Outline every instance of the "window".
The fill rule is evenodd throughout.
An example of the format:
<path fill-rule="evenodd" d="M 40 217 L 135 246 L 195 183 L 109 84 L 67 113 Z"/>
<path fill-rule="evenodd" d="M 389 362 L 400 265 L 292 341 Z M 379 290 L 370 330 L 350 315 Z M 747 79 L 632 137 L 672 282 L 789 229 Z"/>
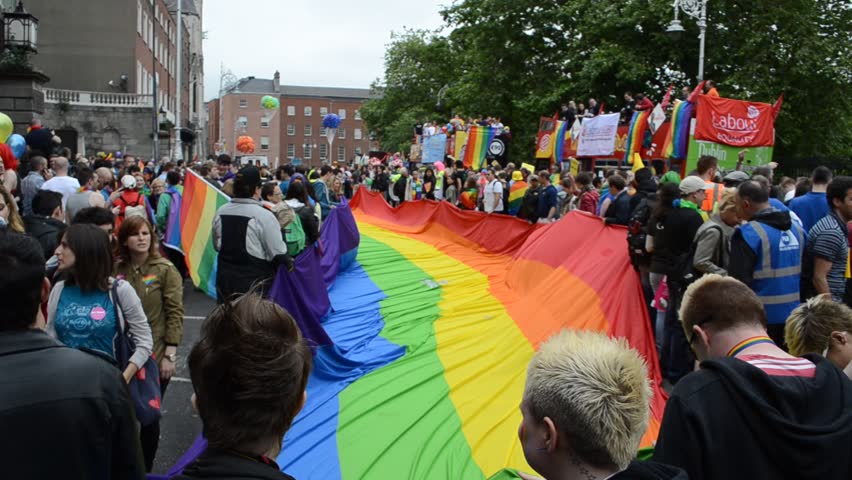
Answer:
<path fill-rule="evenodd" d="M 135 76 L 136 81 L 135 86 L 136 84 L 136 93 L 138 94 L 142 94 L 142 67 L 141 62 L 137 61 L 136 78 Z"/>
<path fill-rule="evenodd" d="M 287 108 L 287 115 L 290 116 L 295 116 L 295 106 L 291 105 L 288 105 Z"/>
<path fill-rule="evenodd" d="M 304 107 L 304 115 L 305 117 L 309 117 L 312 116 L 312 107 L 308 106 Z"/>
<path fill-rule="evenodd" d="M 328 145 L 324 143 L 323 143 L 319 145 L 320 153 L 320 160 L 325 161 L 328 157 Z"/>
<path fill-rule="evenodd" d="M 361 120 L 361 117 L 360 110 L 355 109 L 354 119 L 357 120 Z"/>
<path fill-rule="evenodd" d="M 320 116 L 323 117 L 327 115 L 328 113 L 328 108 L 326 107 L 320 107 Z"/>
<path fill-rule="evenodd" d="M 291 161 L 295 156 L 295 145 L 291 143 L 287 145 L 287 156 Z"/>
<path fill-rule="evenodd" d="M 270 120 L 269 118 L 264 116 L 265 117 L 261 117 L 260 122 L 261 129 L 262 128 L 268 128 L 269 126 Z"/>
<path fill-rule="evenodd" d="M 338 130 L 338 138 L 341 139 L 345 139 L 346 137 L 346 129 L 343 127 L 339 127 Z"/>
<path fill-rule="evenodd" d="M 269 137 L 267 136 L 261 136 L 260 141 L 260 149 L 263 150 L 268 150 L 269 148 Z"/>
<path fill-rule="evenodd" d="M 304 135 L 307 136 L 312 136 L 312 126 L 308 124 L 304 126 Z"/>
<path fill-rule="evenodd" d="M 290 136 L 294 136 L 295 134 L 296 128 L 295 124 L 288 124 L 287 127 L 287 135 Z"/>
<path fill-rule="evenodd" d="M 247 128 L 248 126 L 248 120 L 246 116 L 240 116 L 238 119 L 239 126 L 243 128 Z"/>
<path fill-rule="evenodd" d="M 339 145 L 338 148 L 337 157 L 337 161 L 340 162 L 344 162 L 346 159 L 345 150 L 345 146 L 343 145 Z"/>
<path fill-rule="evenodd" d="M 339 109 L 338 111 L 338 115 L 341 120 L 347 119 L 346 118 L 346 110 L 344 109 Z"/>
<path fill-rule="evenodd" d="M 324 136 L 323 137 L 327 135 L 327 128 L 323 126 L 321 126 L 320 129 L 320 136 Z"/>
<path fill-rule="evenodd" d="M 362 155 L 362 149 L 360 147 L 356 147 L 355 152 L 356 155 Z"/>
<path fill-rule="evenodd" d="M 137 31 L 141 36 L 142 30 L 142 20 L 143 16 L 142 13 L 142 8 L 141 4 L 139 0 L 137 0 Z"/>
<path fill-rule="evenodd" d="M 247 108 L 248 104 L 247 99 L 241 98 L 239 101 L 239 107 L 242 108 Z"/>
<path fill-rule="evenodd" d="M 359 128 L 355 128 L 353 134 L 354 139 L 357 140 L 361 140 L 362 138 L 362 130 Z"/>
<path fill-rule="evenodd" d="M 307 144 L 306 143 L 303 147 L 304 155 L 303 153 L 304 159 L 309 160 L 312 158 L 312 152 L 311 150 L 312 146 Z"/>

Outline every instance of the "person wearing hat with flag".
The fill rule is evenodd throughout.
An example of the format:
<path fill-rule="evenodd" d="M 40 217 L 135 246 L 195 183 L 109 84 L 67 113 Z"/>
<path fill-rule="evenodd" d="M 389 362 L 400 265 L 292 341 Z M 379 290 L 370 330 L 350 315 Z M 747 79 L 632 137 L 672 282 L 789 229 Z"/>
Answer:
<path fill-rule="evenodd" d="M 256 286 L 260 286 L 260 293 L 264 295 L 268 290 L 279 265 L 286 265 L 290 271 L 293 267 L 293 260 L 287 253 L 287 247 L 282 237 L 279 224 L 274 214 L 262 206 L 260 201 L 261 181 L 259 170 L 253 166 L 247 166 L 238 171 L 234 180 L 234 194 L 231 202 L 219 208 L 213 222 L 213 238 L 215 250 L 219 251 L 216 283 L 218 302 L 222 303 L 235 295 L 247 293 Z"/>

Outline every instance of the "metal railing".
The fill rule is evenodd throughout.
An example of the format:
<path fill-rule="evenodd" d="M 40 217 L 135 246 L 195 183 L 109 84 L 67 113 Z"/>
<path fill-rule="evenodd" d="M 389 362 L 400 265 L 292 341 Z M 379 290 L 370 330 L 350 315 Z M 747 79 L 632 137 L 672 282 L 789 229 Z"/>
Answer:
<path fill-rule="evenodd" d="M 153 96 L 140 94 L 128 93 L 95 92 L 85 91 L 44 88 L 45 103 L 64 103 L 72 105 L 116 107 L 153 108 Z"/>

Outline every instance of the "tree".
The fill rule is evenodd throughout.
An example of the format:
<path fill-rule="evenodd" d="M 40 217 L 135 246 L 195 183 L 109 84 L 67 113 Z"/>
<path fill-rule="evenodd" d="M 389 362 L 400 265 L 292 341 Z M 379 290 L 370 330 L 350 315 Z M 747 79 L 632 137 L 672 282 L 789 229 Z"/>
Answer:
<path fill-rule="evenodd" d="M 463 0 L 442 11 L 448 33 L 411 31 L 394 38 L 386 55 L 385 83 L 376 82 L 374 87 L 381 88 L 385 97 L 369 102 L 369 110 L 380 114 L 369 116 L 367 123 L 383 142 L 398 146 L 407 140 L 398 134 L 406 130 L 410 139 L 410 122 L 405 128 L 398 122 L 435 115 L 435 93 L 446 84 L 446 102 L 453 112 L 468 115 L 499 115 L 512 127 L 514 158 L 528 158 L 532 152 L 539 116 L 555 113 L 561 103 L 571 99 L 586 101 L 590 96 L 606 103 L 609 112 L 621 108 L 623 91 L 643 92 L 658 102 L 669 84 L 695 87 L 698 64 L 698 27 L 692 19 L 683 21 L 687 33 L 677 42 L 664 33 L 672 15 L 670 0 Z M 850 156 L 852 142 L 852 3 L 839 0 L 804 2 L 797 0 L 711 0 L 709 4 L 705 77 L 715 79 L 723 96 L 771 103 L 784 91 L 784 104 L 777 122 L 776 158 L 780 160 L 817 156 Z"/>

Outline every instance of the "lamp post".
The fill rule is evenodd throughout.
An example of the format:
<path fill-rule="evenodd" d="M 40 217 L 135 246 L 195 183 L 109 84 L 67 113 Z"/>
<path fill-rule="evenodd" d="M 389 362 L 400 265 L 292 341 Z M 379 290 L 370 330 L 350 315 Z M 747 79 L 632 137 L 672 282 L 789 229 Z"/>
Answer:
<path fill-rule="evenodd" d="M 14 11 L 8 12 L 2 16 L 3 22 L 2 39 L 3 47 L 10 49 L 17 49 L 28 52 L 37 52 L 38 19 L 25 10 L 23 3 L 19 1 Z"/>
<path fill-rule="evenodd" d="M 707 5 L 709 0 L 673 0 L 673 7 L 674 18 L 665 31 L 674 37 L 680 37 L 685 31 L 685 30 L 679 18 L 679 12 L 682 11 L 688 16 L 696 19 L 699 30 L 699 56 L 698 81 L 701 82 L 704 78 L 705 45 L 705 41 L 707 26 Z"/>
<path fill-rule="evenodd" d="M 309 138 L 306 143 L 302 143 L 303 152 L 303 156 L 305 156 L 304 153 L 310 151 L 311 153 L 310 159 L 309 166 L 313 166 L 314 158 L 313 150 L 318 149 L 318 144 L 312 141 L 312 138 Z"/>

